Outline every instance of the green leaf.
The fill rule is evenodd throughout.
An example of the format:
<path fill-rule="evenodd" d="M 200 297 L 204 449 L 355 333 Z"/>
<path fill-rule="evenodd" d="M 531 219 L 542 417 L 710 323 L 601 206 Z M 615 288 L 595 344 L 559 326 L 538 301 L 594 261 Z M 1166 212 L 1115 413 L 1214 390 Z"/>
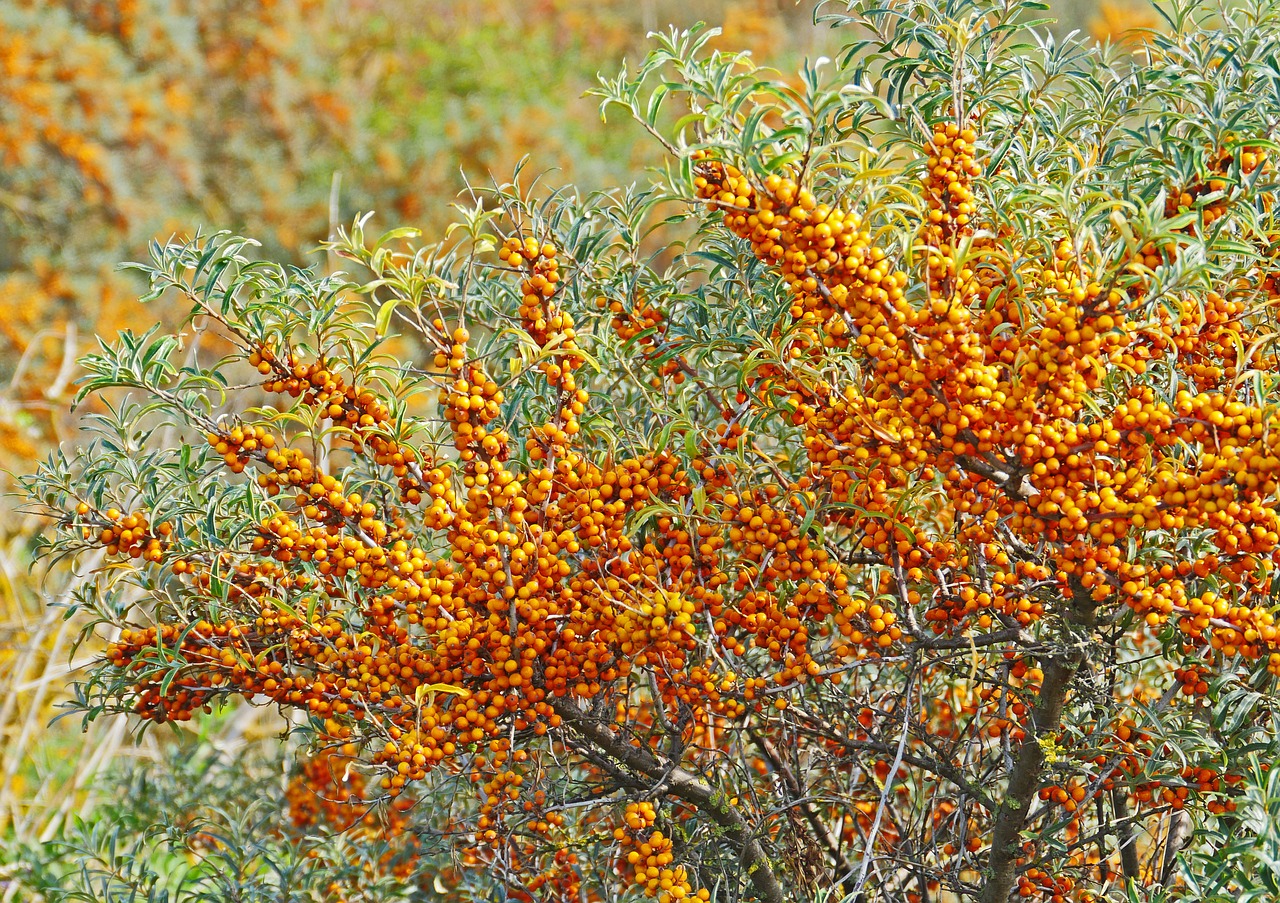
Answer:
<path fill-rule="evenodd" d="M 386 336 L 388 331 L 391 319 L 396 309 L 403 300 L 400 298 L 392 298 L 382 304 L 379 308 L 375 321 L 375 334 L 380 338 Z"/>

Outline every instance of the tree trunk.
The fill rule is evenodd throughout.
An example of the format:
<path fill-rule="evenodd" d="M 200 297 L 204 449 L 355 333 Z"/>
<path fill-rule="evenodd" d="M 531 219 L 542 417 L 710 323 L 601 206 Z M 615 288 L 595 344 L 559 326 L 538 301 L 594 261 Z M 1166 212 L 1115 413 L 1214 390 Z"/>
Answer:
<path fill-rule="evenodd" d="M 1033 711 L 1030 729 L 1018 749 L 1004 798 L 1000 803 L 995 821 L 988 877 L 979 897 L 981 903 L 1007 903 L 1013 891 L 1016 880 L 1016 861 L 1021 852 L 1021 835 L 1045 762 L 1045 753 L 1040 741 L 1058 729 L 1064 704 L 1070 684 L 1080 664 L 1080 655 L 1067 658 L 1052 658 L 1046 664 L 1038 703 Z"/>

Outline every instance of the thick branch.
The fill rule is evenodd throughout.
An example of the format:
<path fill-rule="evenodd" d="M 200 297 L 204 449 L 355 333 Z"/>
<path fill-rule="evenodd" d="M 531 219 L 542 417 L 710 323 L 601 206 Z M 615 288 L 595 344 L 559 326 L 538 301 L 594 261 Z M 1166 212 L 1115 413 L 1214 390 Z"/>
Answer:
<path fill-rule="evenodd" d="M 1011 642 L 1017 642 L 1026 647 L 1031 646 L 1034 641 L 1030 634 L 1022 628 L 1009 628 L 980 635 L 943 638 L 924 637 L 919 641 L 920 645 L 930 650 L 961 650 Z"/>
<path fill-rule="evenodd" d="M 1192 825 L 1189 815 L 1184 811 L 1175 811 L 1172 816 L 1171 823 L 1165 845 L 1163 861 L 1159 880 L 1161 887 L 1168 887 L 1176 873 L 1177 856 L 1190 838 Z"/>
<path fill-rule="evenodd" d="M 1111 790 L 1112 806 L 1116 822 L 1116 830 L 1123 874 L 1127 880 L 1138 881 L 1141 877 L 1139 860 L 1126 796 L 1120 788 L 1116 787 Z"/>
<path fill-rule="evenodd" d="M 634 746 L 613 734 L 600 723 L 590 718 L 573 702 L 564 698 L 548 697 L 549 702 L 566 726 L 627 769 L 662 785 L 668 793 L 704 812 L 723 832 L 724 837 L 738 850 L 757 897 L 764 903 L 786 903 L 787 897 L 771 865 L 767 854 L 742 814 L 728 802 L 727 798 L 694 775 L 673 763 L 663 763 L 649 750 Z"/>
<path fill-rule="evenodd" d="M 1041 741 L 1058 729 L 1065 700 L 1072 680 L 1080 664 L 1080 656 L 1067 658 L 1051 658 L 1046 664 L 1038 703 L 1032 713 L 1030 729 L 1019 747 L 1003 801 L 999 807 L 994 826 L 988 877 L 980 895 L 980 903 L 1007 903 L 1015 885 L 1017 859 L 1021 851 L 1020 835 L 1025 825 L 1032 800 L 1035 795 L 1045 761 L 1045 754 Z"/>
<path fill-rule="evenodd" d="M 1003 470 L 991 463 L 970 455 L 958 456 L 956 461 L 961 467 L 994 483 L 1015 499 L 1025 499 L 1030 493 L 1031 487 L 1025 483 L 1025 474 L 1012 466 Z"/>

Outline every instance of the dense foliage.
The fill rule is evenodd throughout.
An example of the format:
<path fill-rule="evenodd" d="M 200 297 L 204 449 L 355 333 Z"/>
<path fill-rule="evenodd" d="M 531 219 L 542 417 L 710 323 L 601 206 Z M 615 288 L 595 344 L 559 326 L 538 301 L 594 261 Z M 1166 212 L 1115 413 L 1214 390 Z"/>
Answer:
<path fill-rule="evenodd" d="M 260 259 L 249 241 L 223 233 L 153 246 L 147 297 L 190 309 L 184 332 L 125 333 L 83 360 L 82 397 L 100 400 L 81 450 L 52 457 L 27 487 L 59 520 L 49 551 L 93 568 L 74 605 L 110 643 L 78 698 L 89 719 L 114 711 L 179 724 L 236 697 L 284 710 L 314 751 L 287 795 L 295 821 L 405 840 L 385 862 L 404 893 L 507 899 L 930 900 L 1268 898 L 1278 878 L 1255 858 L 1269 845 L 1267 773 L 1278 749 L 1271 700 L 1280 663 L 1271 584 L 1280 554 L 1280 438 L 1270 429 L 1277 401 L 1274 134 L 1280 108 L 1280 18 L 1270 4 L 1178 5 L 1138 52 L 1047 39 L 1030 3 L 917 0 L 886 8 L 853 0 L 817 10 L 846 42 L 838 59 L 813 61 L 791 82 L 708 45 L 707 31 L 670 32 L 637 70 L 602 84 L 605 112 L 629 111 L 666 151 L 669 165 L 650 188 L 536 195 L 515 184 L 476 191 L 438 244 L 402 228 L 373 239 L 366 216 L 326 246 L 351 272 L 299 269 Z M 444 872 L 415 844 L 425 837 L 456 854 Z M 358 897 L 358 879 L 331 892 Z"/>

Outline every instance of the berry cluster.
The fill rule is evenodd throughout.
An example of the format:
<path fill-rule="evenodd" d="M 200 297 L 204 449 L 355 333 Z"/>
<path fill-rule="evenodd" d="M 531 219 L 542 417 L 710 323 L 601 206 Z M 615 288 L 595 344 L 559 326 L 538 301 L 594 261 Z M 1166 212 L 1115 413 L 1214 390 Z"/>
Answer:
<path fill-rule="evenodd" d="M 130 558 L 156 562 L 161 561 L 173 530 L 172 524 L 165 522 L 155 525 L 154 531 L 146 513 L 139 511 L 125 515 L 116 508 L 111 508 L 104 512 L 95 514 L 90 505 L 82 502 L 76 508 L 76 515 L 81 518 L 92 517 L 94 521 L 105 525 L 98 529 L 86 525 L 81 528 L 81 538 L 94 540 L 103 547 L 109 555 L 124 555 Z"/>
<path fill-rule="evenodd" d="M 344 378 L 322 360 L 304 364 L 290 353 L 281 359 L 270 347 L 262 346 L 252 351 L 247 360 L 267 378 L 263 385 L 267 391 L 288 394 L 309 406 L 317 408 L 326 419 L 347 429 L 345 433 L 359 454 L 367 444 L 375 464 L 390 467 L 400 486 L 402 498 L 416 504 L 421 498 L 422 486 L 420 478 L 421 468 L 418 453 L 392 437 L 391 411 L 373 391 L 348 384 Z"/>
<path fill-rule="evenodd" d="M 665 312 L 651 301 L 642 291 L 636 291 L 630 308 L 621 300 L 603 297 L 597 298 L 597 307 L 612 314 L 610 325 L 617 337 L 624 343 L 634 341 L 640 354 L 646 362 L 657 362 L 657 372 L 649 384 L 654 388 L 660 388 L 667 379 L 674 387 L 682 384 L 692 369 L 678 352 L 680 342 L 668 336 L 668 325 Z"/>
<path fill-rule="evenodd" d="M 622 825 L 615 829 L 614 836 L 624 848 L 631 847 L 626 853 L 627 870 L 633 884 L 643 890 L 646 896 L 657 899 L 659 903 L 673 903 L 687 898 L 704 901 L 711 899 L 709 893 L 705 888 L 693 893 L 684 865 L 673 865 L 672 840 L 654 827 L 657 815 L 652 802 L 641 801 L 626 804 Z"/>
<path fill-rule="evenodd" d="M 1207 175 L 1171 193 L 1166 202 L 1166 215 L 1171 217 L 1192 210 L 1198 210 L 1200 222 L 1193 227 L 1193 231 L 1207 231 L 1227 213 L 1230 205 L 1238 194 L 1240 181 L 1247 179 L 1260 169 L 1270 170 L 1267 149 L 1259 145 L 1241 141 L 1237 135 L 1227 134 L 1223 145 L 1207 161 Z"/>
<path fill-rule="evenodd" d="M 318 834 L 342 833 L 351 840 L 386 844 L 386 849 L 376 863 L 378 874 L 390 874 L 406 882 L 414 877 L 420 862 L 421 843 L 412 830 L 408 812 L 415 803 L 407 797 L 396 801 L 395 805 L 381 809 L 373 807 L 367 800 L 367 783 L 359 769 L 358 750 L 352 743 L 306 755 L 285 789 L 287 812 L 293 839 L 300 844 Z"/>

